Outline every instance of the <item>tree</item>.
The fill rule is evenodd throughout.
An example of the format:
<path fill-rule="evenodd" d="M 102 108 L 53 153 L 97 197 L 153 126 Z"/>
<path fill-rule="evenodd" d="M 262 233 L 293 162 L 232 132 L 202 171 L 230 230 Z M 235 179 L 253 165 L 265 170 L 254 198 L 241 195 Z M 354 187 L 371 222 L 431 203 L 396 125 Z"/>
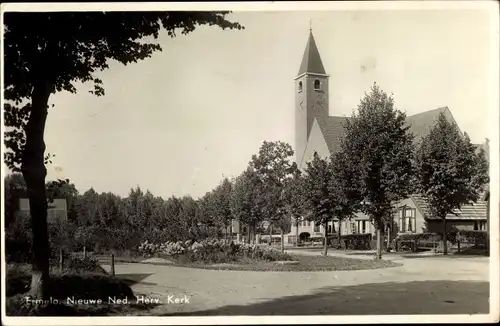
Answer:
<path fill-rule="evenodd" d="M 260 202 L 259 192 L 261 191 L 261 184 L 255 172 L 249 166 L 241 175 L 236 178 L 231 195 L 230 203 L 231 207 L 231 211 L 234 218 L 248 226 L 248 234 L 247 241 L 250 241 L 250 226 L 256 226 L 258 222 L 262 221 L 262 205 Z"/>
<path fill-rule="evenodd" d="M 388 219 L 393 218 L 391 213 L 395 203 L 409 196 L 413 191 L 413 171 L 414 163 L 413 158 L 414 152 L 413 137 L 405 123 L 406 117 L 404 113 L 394 108 L 394 100 L 375 84 L 371 87 L 371 92 L 362 98 L 357 110 L 345 125 L 345 136 L 340 147 L 347 165 L 352 167 L 359 198 L 362 203 L 360 210 L 369 216 L 377 231 L 377 258 L 381 259 L 381 233 Z"/>
<path fill-rule="evenodd" d="M 446 218 L 447 214 L 456 214 L 455 211 L 460 209 L 462 205 L 477 202 L 489 181 L 488 172 L 488 165 L 483 149 L 476 155 L 475 146 L 471 143 L 467 134 L 461 134 L 457 126 L 446 119 L 445 115 L 441 113 L 436 124 L 422 141 L 417 152 L 416 166 L 418 184 L 420 192 L 427 201 L 429 206 L 429 212 L 432 216 L 439 217 L 443 223 L 442 236 L 445 256 L 447 252 L 447 233 Z"/>
<path fill-rule="evenodd" d="M 360 210 L 361 197 L 359 191 L 360 187 L 359 183 L 360 179 L 356 169 L 350 165 L 350 161 L 343 150 L 330 155 L 331 168 L 333 173 L 333 178 L 330 179 L 329 187 L 331 193 L 336 194 L 336 198 L 338 202 L 335 212 L 335 217 L 339 221 L 338 238 L 338 246 L 341 247 L 342 239 L 342 221 L 344 221 L 352 218 L 356 212 Z"/>
<path fill-rule="evenodd" d="M 4 203 L 5 215 L 4 213 L 5 228 L 8 228 L 11 223 L 15 220 L 17 211 L 19 210 L 19 201 L 22 196 L 26 194 L 26 185 L 24 179 L 21 174 L 17 173 L 12 174 L 8 175 L 4 178 Z"/>
<path fill-rule="evenodd" d="M 324 250 L 323 254 L 326 256 L 328 252 L 328 223 L 337 217 L 339 222 L 353 215 L 356 201 L 356 197 L 350 198 L 348 192 L 344 192 L 343 184 L 339 180 L 339 174 L 342 170 L 335 168 L 331 158 L 322 158 L 315 152 L 312 162 L 308 162 L 305 170 L 304 185 L 303 193 L 304 193 L 306 207 L 309 211 L 308 219 L 313 220 L 316 225 L 323 225 L 324 229 Z"/>
<path fill-rule="evenodd" d="M 305 207 L 304 184 L 304 177 L 299 169 L 297 169 L 292 173 L 293 177 L 287 180 L 285 184 L 285 193 L 284 191 L 286 206 L 286 210 L 291 217 L 296 228 L 296 241 L 295 245 L 298 245 L 298 240 L 299 236 L 298 231 L 299 225 L 303 218 L 306 213 Z"/>
<path fill-rule="evenodd" d="M 227 230 L 231 223 L 233 216 L 231 212 L 230 200 L 231 196 L 232 186 L 231 181 L 227 178 L 225 178 L 220 185 L 215 188 L 211 194 L 209 203 L 210 203 L 212 217 L 215 221 L 215 224 L 219 226 L 224 229 L 224 234 L 227 238 Z M 231 232 L 230 232 L 232 237 L 232 230 Z"/>
<path fill-rule="evenodd" d="M 77 200 L 77 223 L 81 226 L 98 225 L 97 212 L 97 205 L 99 196 L 97 192 L 92 188 L 91 188 L 83 193 L 83 195 L 79 196 Z"/>
<path fill-rule="evenodd" d="M 96 73 L 108 68 L 108 61 L 112 59 L 126 65 L 152 56 L 153 52 L 162 50 L 160 44 L 147 42 L 143 38 L 150 37 L 157 38 L 161 29 L 165 29 L 170 37 L 175 37 L 178 30 L 183 34 L 187 34 L 200 25 L 215 25 L 223 29 L 242 29 L 241 25 L 224 19 L 228 12 L 176 12 L 56 12 L 47 13 L 19 12 L 9 12 L 4 14 L 4 69 L 5 127 L 12 129 L 5 133 L 5 144 L 8 151 L 5 156 L 5 161 L 9 168 L 16 172 L 22 172 L 27 185 L 32 223 L 34 257 L 31 288 L 30 292 L 33 297 L 48 298 L 47 289 L 49 277 L 49 245 L 47 235 L 47 206 L 45 189 L 46 163 L 44 132 L 48 111 L 48 101 L 51 94 L 62 91 L 77 92 L 75 82 L 92 82 L 93 88 L 92 93 L 98 96 L 104 95 L 104 88 Z"/>
<path fill-rule="evenodd" d="M 281 235 L 281 251 L 284 252 L 284 233 L 289 229 L 291 221 L 291 216 L 287 214 L 287 204 L 285 190 L 285 185 L 287 181 L 293 178 L 293 174 L 297 169 L 295 162 L 292 162 L 294 151 L 290 145 L 281 141 L 271 142 L 264 141 L 259 150 L 258 155 L 253 155 L 250 164 L 250 168 L 254 170 L 262 185 L 262 189 L 259 193 L 260 200 L 262 206 L 264 217 L 270 221 L 271 225 L 275 225 L 279 227 Z"/>
<path fill-rule="evenodd" d="M 56 198 L 62 198 L 66 200 L 68 220 L 72 222 L 75 222 L 77 218 L 77 212 L 76 203 L 78 196 L 78 191 L 73 183 L 70 183 L 70 179 L 60 179 L 52 181 L 46 183 L 46 188 L 47 198 L 48 202 L 52 202 Z"/>

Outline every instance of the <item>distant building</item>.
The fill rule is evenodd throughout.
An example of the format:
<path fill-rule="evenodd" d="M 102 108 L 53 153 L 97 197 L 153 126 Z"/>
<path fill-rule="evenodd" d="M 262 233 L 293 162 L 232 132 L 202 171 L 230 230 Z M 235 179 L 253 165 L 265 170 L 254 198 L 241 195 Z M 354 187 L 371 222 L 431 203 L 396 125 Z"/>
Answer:
<path fill-rule="evenodd" d="M 329 116 L 329 77 L 324 68 L 312 31 L 311 30 L 297 77 L 295 77 L 295 125 L 296 139 L 295 144 L 296 162 L 300 169 L 304 170 L 306 163 L 312 159 L 315 152 L 321 157 L 327 157 L 338 151 L 345 131 L 342 124 L 351 117 L 335 116 Z M 440 232 L 442 221 L 428 214 L 427 204 L 421 196 L 413 196 L 400 202 L 397 206 L 393 222 L 388 227 L 395 233 Z M 461 229 L 480 230 L 487 229 L 487 216 L 488 206 L 486 200 L 481 200 L 477 204 L 464 206 L 456 215 L 450 214 L 446 217 L 449 229 Z M 417 114 L 407 117 L 407 124 L 414 135 L 416 144 L 429 133 L 440 113 L 444 113 L 445 117 L 452 123 L 457 124 L 450 110 L 446 106 Z M 342 234 L 359 233 L 374 233 L 375 229 L 366 215 L 358 213 L 353 220 L 342 222 Z M 302 221 L 298 227 L 299 238 L 316 237 L 323 236 L 325 231 L 323 226 L 314 225 L 314 222 Z M 336 221 L 328 223 L 328 233 L 337 232 L 339 225 Z M 293 242 L 298 228 L 293 225 L 291 231 L 288 235 L 288 243 Z M 487 140 L 485 144 L 475 145 L 479 148 L 483 148 L 489 158 L 489 145 Z"/>
<path fill-rule="evenodd" d="M 65 198 L 55 198 L 52 203 L 48 203 L 48 208 L 47 212 L 48 214 L 47 218 L 47 222 L 50 223 L 57 221 L 67 221 L 68 217 L 67 206 L 67 202 Z M 21 198 L 19 208 L 19 215 L 29 217 L 30 215 L 29 198 Z"/>

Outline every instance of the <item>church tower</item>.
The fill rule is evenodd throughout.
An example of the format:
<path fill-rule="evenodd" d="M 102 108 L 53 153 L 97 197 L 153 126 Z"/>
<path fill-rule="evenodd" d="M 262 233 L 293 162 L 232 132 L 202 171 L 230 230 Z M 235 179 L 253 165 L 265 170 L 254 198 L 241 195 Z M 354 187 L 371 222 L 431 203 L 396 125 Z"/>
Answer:
<path fill-rule="evenodd" d="M 295 122 L 296 126 L 295 131 L 295 140 L 296 163 L 300 166 L 315 117 L 327 117 L 329 114 L 328 91 L 328 77 L 325 70 L 311 29 L 308 40 L 298 74 L 295 80 Z"/>

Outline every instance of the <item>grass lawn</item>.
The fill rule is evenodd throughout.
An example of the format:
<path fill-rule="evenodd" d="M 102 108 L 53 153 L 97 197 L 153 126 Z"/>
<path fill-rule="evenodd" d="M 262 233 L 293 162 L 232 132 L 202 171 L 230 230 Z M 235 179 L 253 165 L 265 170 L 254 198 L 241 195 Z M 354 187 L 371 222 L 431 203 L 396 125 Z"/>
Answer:
<path fill-rule="evenodd" d="M 402 265 L 391 261 L 379 260 L 372 260 L 349 258 L 345 258 L 329 256 L 316 256 L 292 255 L 293 261 L 298 261 L 298 264 L 280 264 L 276 262 L 255 260 L 244 260 L 232 263 L 215 264 L 210 264 L 194 262 L 190 262 L 180 259 L 168 258 L 175 264 L 167 263 L 163 264 L 158 262 L 154 264 L 194 268 L 216 270 L 256 271 L 281 271 L 292 272 L 315 271 L 334 271 L 357 270 L 377 269 L 400 266 Z M 121 261 L 129 263 L 138 262 L 143 262 L 136 259 L 130 259 L 122 258 Z"/>

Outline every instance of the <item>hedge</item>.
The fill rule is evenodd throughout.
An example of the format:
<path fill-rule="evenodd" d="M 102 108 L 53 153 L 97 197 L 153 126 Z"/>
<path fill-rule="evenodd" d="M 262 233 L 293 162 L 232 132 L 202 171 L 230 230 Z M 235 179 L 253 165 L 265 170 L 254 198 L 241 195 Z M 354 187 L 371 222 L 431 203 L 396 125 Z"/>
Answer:
<path fill-rule="evenodd" d="M 422 233 L 418 234 L 400 234 L 393 240 L 398 241 L 437 241 L 435 242 L 441 241 L 442 237 L 443 236 L 439 233 Z M 457 236 L 458 232 L 451 232 L 447 234 L 447 240 L 455 244 L 457 240 Z"/>
<path fill-rule="evenodd" d="M 464 243 L 475 243 L 473 244 L 482 243 L 486 243 L 488 239 L 488 235 L 487 231 L 475 231 L 463 230 L 458 232 L 457 237 L 457 241 Z"/>
<path fill-rule="evenodd" d="M 370 250 L 371 248 L 372 234 L 368 233 L 366 234 L 353 234 L 343 235 L 341 239 L 342 239 L 342 244 L 344 249 L 348 249 L 346 248 L 357 250 Z"/>

